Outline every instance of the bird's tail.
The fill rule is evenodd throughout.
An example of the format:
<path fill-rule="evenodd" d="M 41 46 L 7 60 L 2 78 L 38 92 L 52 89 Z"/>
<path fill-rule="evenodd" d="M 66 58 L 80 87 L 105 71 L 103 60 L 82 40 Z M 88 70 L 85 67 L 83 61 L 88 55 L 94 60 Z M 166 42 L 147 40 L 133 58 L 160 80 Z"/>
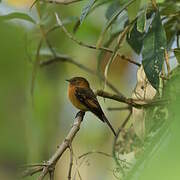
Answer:
<path fill-rule="evenodd" d="M 104 122 L 106 122 L 109 127 L 115 136 L 116 136 L 116 133 L 112 126 L 104 114 L 103 114 L 102 118 Z"/>

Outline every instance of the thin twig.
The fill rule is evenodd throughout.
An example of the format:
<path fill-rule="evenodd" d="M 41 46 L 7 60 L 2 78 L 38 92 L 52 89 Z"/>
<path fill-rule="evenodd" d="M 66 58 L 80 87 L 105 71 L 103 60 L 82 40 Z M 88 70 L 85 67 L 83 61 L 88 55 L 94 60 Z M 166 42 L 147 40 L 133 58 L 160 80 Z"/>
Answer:
<path fill-rule="evenodd" d="M 167 50 L 165 50 L 165 60 L 167 69 L 168 75 L 169 76 L 171 70 L 169 62 L 169 56 Z"/>
<path fill-rule="evenodd" d="M 78 159 L 74 154 L 76 165 L 75 171 L 73 176 L 73 180 L 76 180 L 76 175 L 78 174 L 80 180 L 82 180 L 82 177 L 81 177 L 79 169 L 80 167 L 83 163 L 85 159 L 85 157 L 79 164 Z"/>
<path fill-rule="evenodd" d="M 179 40 L 180 34 L 177 34 L 176 45 L 177 43 L 177 48 L 180 48 L 180 44 Z"/>
<path fill-rule="evenodd" d="M 34 164 L 26 164 L 19 167 L 20 168 L 22 169 L 32 167 L 43 167 L 48 165 L 44 163 L 36 163 Z"/>
<path fill-rule="evenodd" d="M 116 156 L 116 147 L 117 141 L 121 131 L 122 131 L 122 130 L 126 125 L 128 121 L 131 116 L 132 112 L 132 108 L 128 115 L 126 119 L 124 121 L 122 125 L 118 128 L 117 133 L 117 134 L 114 140 L 112 153 L 114 158 L 115 158 L 115 161 L 118 166 L 120 169 L 124 177 L 125 174 L 123 168 L 120 163 L 119 161 L 119 157 Z"/>
<path fill-rule="evenodd" d="M 32 99 L 33 101 L 33 96 L 35 83 L 36 75 L 37 73 L 40 60 L 39 56 L 40 54 L 40 50 L 42 46 L 43 42 L 43 38 L 44 39 L 53 56 L 54 57 L 56 57 L 56 53 L 50 43 L 46 36 L 46 34 L 42 26 L 43 25 L 39 25 L 40 31 L 42 35 L 42 37 L 39 42 L 37 49 L 35 62 L 34 62 L 32 74 L 31 87 L 31 93 Z M 36 9 L 39 19 L 41 19 L 40 9 L 39 8 L 37 4 L 36 5 Z"/>
<path fill-rule="evenodd" d="M 119 111 L 126 110 L 130 110 L 131 107 L 129 106 L 125 106 L 127 107 L 110 107 L 106 109 L 109 111 Z"/>
<path fill-rule="evenodd" d="M 99 154 L 107 157 L 111 157 L 112 159 L 112 155 L 109 154 L 101 151 L 90 151 L 88 152 L 83 154 L 78 157 L 78 159 L 80 159 L 92 154 Z"/>
<path fill-rule="evenodd" d="M 31 89 L 30 93 L 31 91 L 32 101 L 33 99 L 34 90 L 36 75 L 37 73 L 40 60 L 39 56 L 40 52 L 40 50 L 42 43 L 42 38 L 39 42 L 36 53 L 35 63 L 34 61 L 33 65 L 32 74 L 31 85 Z"/>
<path fill-rule="evenodd" d="M 72 169 L 73 165 L 73 152 L 72 145 L 69 146 L 70 156 L 70 160 L 69 167 L 68 176 L 68 180 L 71 180 Z"/>
<path fill-rule="evenodd" d="M 54 170 L 50 170 L 52 171 L 49 171 L 50 180 L 54 180 Z"/>
<path fill-rule="evenodd" d="M 123 41 L 126 36 L 127 32 L 128 32 L 130 27 L 131 27 L 131 23 L 130 25 L 126 26 L 120 35 L 119 34 L 118 42 L 113 51 L 113 53 L 112 53 L 110 58 L 106 66 L 104 74 L 105 78 L 107 79 L 109 68 L 110 70 L 110 66 L 116 57 L 118 53 L 117 53 Z M 105 84 L 106 86 L 106 82 L 105 80 Z"/>
<path fill-rule="evenodd" d="M 73 35 L 69 33 L 63 24 L 61 20 L 57 14 L 56 12 L 55 14 L 57 22 L 67 36 L 67 37 L 73 41 L 81 46 L 86 47 L 92 49 L 99 50 L 101 50 L 111 53 L 115 52 L 113 50 L 106 47 L 100 47 L 98 48 L 94 45 L 90 45 L 76 39 Z M 138 66 L 142 65 L 140 64 L 139 63 L 134 61 L 129 58 L 124 56 L 125 55 L 121 55 L 118 53 L 117 55 L 123 60 L 125 60 Z"/>
<path fill-rule="evenodd" d="M 51 3 L 60 4 L 67 5 L 71 4 L 82 1 L 84 0 L 40 0 L 46 3 Z"/>
<path fill-rule="evenodd" d="M 23 173 L 21 175 L 22 178 L 29 176 L 32 176 L 37 173 L 42 171 L 43 169 L 43 167 L 34 167 L 32 168 L 28 168 L 27 170 L 23 171 Z"/>
<path fill-rule="evenodd" d="M 46 43 L 48 47 L 52 53 L 53 56 L 56 57 L 56 53 L 53 48 L 48 39 L 46 35 L 46 33 L 42 25 L 40 24 L 39 26 L 41 34 L 42 34 L 42 36 Z M 41 19 L 41 14 L 40 9 L 37 3 L 36 8 L 36 9 L 39 19 L 40 21 Z"/>

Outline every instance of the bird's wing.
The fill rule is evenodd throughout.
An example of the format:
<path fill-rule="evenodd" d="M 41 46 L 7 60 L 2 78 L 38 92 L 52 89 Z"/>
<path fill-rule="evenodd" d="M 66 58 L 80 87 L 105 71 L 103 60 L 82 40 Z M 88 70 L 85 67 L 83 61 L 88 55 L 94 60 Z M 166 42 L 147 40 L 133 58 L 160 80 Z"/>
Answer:
<path fill-rule="evenodd" d="M 102 116 L 104 114 L 96 97 L 93 91 L 89 88 L 83 88 L 77 87 L 79 88 L 76 88 L 75 94 L 78 100 L 92 112 L 97 116 L 104 122 L 104 118 L 103 120 Z"/>
<path fill-rule="evenodd" d="M 107 124 L 110 128 L 115 136 L 116 136 L 116 133 L 112 126 L 104 114 L 96 97 L 93 91 L 89 88 L 78 88 L 80 87 L 76 88 L 75 95 L 80 102 L 93 113 L 98 117 L 99 117 L 100 120 L 107 123 Z"/>

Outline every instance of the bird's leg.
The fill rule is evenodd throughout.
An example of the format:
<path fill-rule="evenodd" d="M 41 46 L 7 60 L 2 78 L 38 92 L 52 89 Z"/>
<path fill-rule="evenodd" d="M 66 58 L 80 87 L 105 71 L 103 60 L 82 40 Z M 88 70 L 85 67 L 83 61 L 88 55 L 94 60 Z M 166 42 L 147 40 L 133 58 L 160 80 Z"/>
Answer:
<path fill-rule="evenodd" d="M 84 118 L 85 112 L 84 111 L 80 111 L 76 114 L 75 118 L 79 117 L 78 116 L 82 117 L 82 122 L 83 120 L 83 116 Z"/>

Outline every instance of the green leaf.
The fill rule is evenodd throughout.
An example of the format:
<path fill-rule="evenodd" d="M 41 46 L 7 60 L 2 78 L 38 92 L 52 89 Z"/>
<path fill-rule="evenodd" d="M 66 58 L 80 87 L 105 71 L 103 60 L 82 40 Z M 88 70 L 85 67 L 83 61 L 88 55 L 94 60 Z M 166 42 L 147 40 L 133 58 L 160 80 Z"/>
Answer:
<path fill-rule="evenodd" d="M 168 20 L 168 21 L 164 23 L 165 33 L 166 31 L 167 43 L 167 48 L 170 49 L 171 49 L 172 46 L 176 36 L 178 28 L 177 30 L 177 21 L 176 17 L 174 17 Z"/>
<path fill-rule="evenodd" d="M 141 32 L 137 31 L 137 23 L 135 23 L 131 31 L 127 36 L 127 41 L 128 43 L 134 51 L 138 54 L 140 54 L 140 53 L 142 49 L 144 37 L 144 33 L 139 33 Z"/>
<path fill-rule="evenodd" d="M 103 73 L 100 71 L 102 71 L 101 66 L 102 61 L 104 60 L 104 57 L 107 52 L 102 50 L 101 50 L 98 56 L 97 67 L 97 73 L 99 74 Z M 112 34 L 108 39 L 103 45 L 105 47 L 109 47 L 111 45 L 115 38 L 117 38 L 118 34 Z"/>
<path fill-rule="evenodd" d="M 82 23 L 88 14 L 90 10 L 96 1 L 97 0 L 89 0 L 89 1 L 83 9 L 80 17 L 80 24 L 82 24 Z"/>
<path fill-rule="evenodd" d="M 96 1 L 96 2 L 92 8 L 90 10 L 86 16 L 86 17 L 97 9 L 97 8 L 109 3 L 114 0 L 98 0 L 100 1 Z M 75 24 L 73 28 L 73 32 L 75 33 L 79 28 L 80 24 L 81 26 L 80 22 L 80 18 Z"/>
<path fill-rule="evenodd" d="M 112 16 L 113 14 L 117 12 L 120 8 L 120 2 L 117 0 L 116 0 L 112 2 L 108 7 L 105 14 L 106 19 L 109 20 Z"/>
<path fill-rule="evenodd" d="M 104 37 L 106 33 L 109 28 L 117 18 L 119 15 L 121 13 L 131 4 L 136 0 L 129 0 L 128 2 L 121 7 L 118 11 L 114 13 L 103 29 L 99 38 L 97 42 L 96 46 L 98 49 L 101 45 Z"/>
<path fill-rule="evenodd" d="M 114 22 L 115 23 L 112 23 L 111 29 L 111 33 L 112 35 L 120 33 L 124 28 L 125 23 L 128 21 L 128 15 L 126 10 L 124 10 L 117 18 Z M 107 9 L 106 12 L 105 16 L 108 21 L 113 15 L 114 14 L 121 8 L 123 4 L 122 5 L 122 1 L 121 4 L 119 0 L 116 0 L 112 2 Z"/>
<path fill-rule="evenodd" d="M 0 17 L 0 21 L 5 21 L 14 19 L 18 19 L 28 21 L 35 24 L 36 23 L 34 19 L 27 14 L 18 12 L 12 12 L 14 13 L 10 13 L 5 15 L 1 15 Z"/>
<path fill-rule="evenodd" d="M 179 158 L 180 142 L 179 140 L 180 134 L 179 128 L 180 124 L 180 113 L 179 109 L 180 105 L 180 88 L 179 84 L 180 80 L 180 66 L 177 66 L 172 72 L 170 76 L 170 80 L 168 80 L 163 89 L 163 98 L 170 100 L 163 106 L 157 106 L 149 108 L 146 108 L 146 122 L 148 122 L 152 125 L 147 135 L 147 139 L 145 139 L 142 152 L 136 159 L 135 165 L 131 168 L 126 177 L 125 180 L 135 180 L 133 179 L 149 180 L 156 179 L 158 173 L 158 180 L 167 180 L 171 179 L 178 180 L 179 174 L 179 169 L 173 167 L 179 167 L 180 163 L 179 159 L 177 161 L 177 157 Z M 169 173 L 164 173 L 166 169 Z"/>
<path fill-rule="evenodd" d="M 134 1 L 129 7 L 128 5 L 127 12 L 128 10 L 129 21 L 131 22 L 137 15 L 141 4 L 141 0 L 138 0 Z"/>
<path fill-rule="evenodd" d="M 180 48 L 176 48 L 175 50 L 174 48 L 174 53 L 176 58 L 179 64 L 180 62 Z"/>
<path fill-rule="evenodd" d="M 164 28 L 162 24 L 159 12 L 157 11 L 155 14 L 155 16 L 152 22 L 152 24 L 144 40 L 144 46 L 142 54 L 143 58 L 142 65 L 143 63 L 144 70 L 147 77 L 149 81 L 154 88 L 158 90 L 159 86 L 159 76 L 161 72 L 163 63 L 165 59 L 165 50 L 167 46 L 166 40 L 166 36 Z"/>
<path fill-rule="evenodd" d="M 112 25 L 111 30 L 111 34 L 114 35 L 114 34 L 118 34 L 123 31 L 123 30 L 125 26 L 128 21 L 128 15 L 126 11 L 123 11 L 118 17 Z"/>
<path fill-rule="evenodd" d="M 141 15 L 138 17 L 137 22 L 137 29 L 140 33 L 144 33 L 146 29 L 146 10 L 148 9 L 145 8 Z"/>
<path fill-rule="evenodd" d="M 161 12 L 160 10 L 161 15 L 167 16 L 170 15 L 178 13 L 180 10 L 180 5 L 179 4 L 172 1 L 168 1 L 164 3 L 162 3 L 160 7 L 161 7 Z M 178 14 L 177 15 L 178 17 Z"/>

